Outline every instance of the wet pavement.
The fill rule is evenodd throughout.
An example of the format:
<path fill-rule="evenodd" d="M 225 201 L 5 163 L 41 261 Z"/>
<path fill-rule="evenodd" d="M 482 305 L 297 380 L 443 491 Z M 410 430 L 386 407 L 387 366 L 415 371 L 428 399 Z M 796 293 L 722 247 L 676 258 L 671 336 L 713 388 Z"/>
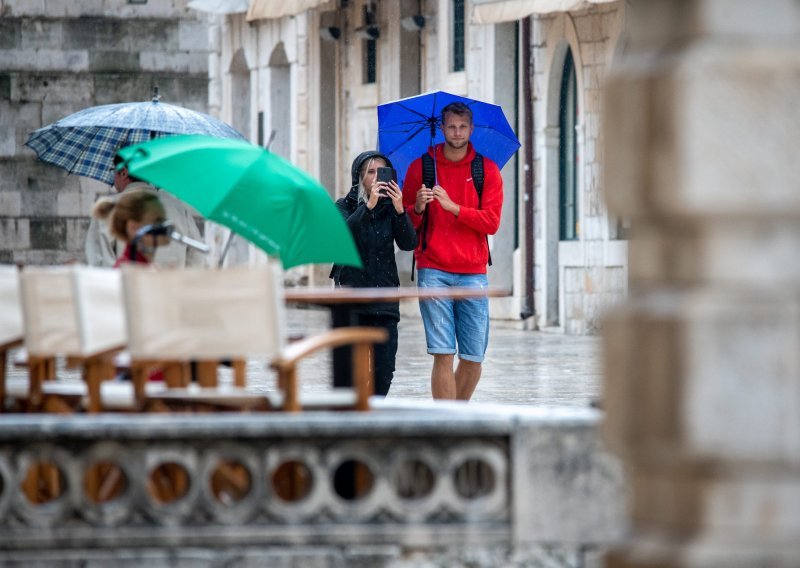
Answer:
<path fill-rule="evenodd" d="M 546 406 L 589 406 L 592 400 L 599 398 L 602 383 L 600 359 L 600 337 L 577 336 L 517 329 L 512 322 L 493 321 L 482 377 L 473 396 L 473 401 Z M 395 376 L 388 397 L 429 399 L 432 357 L 426 353 L 423 328 L 420 317 L 404 316 L 399 325 L 399 346 Z M 330 353 L 317 354 L 300 364 L 299 375 L 301 388 L 309 390 L 328 389 L 331 383 L 331 368 Z M 288 309 L 287 322 L 290 335 L 312 335 L 328 328 L 330 317 L 327 309 Z M 275 390 L 275 376 L 262 359 L 248 362 L 248 386 L 255 390 Z M 79 380 L 78 373 L 59 366 L 58 377 L 69 380 Z M 24 377 L 27 370 L 10 366 L 9 377 Z M 230 381 L 230 372 L 222 368 L 220 376 L 222 383 Z M 403 311 L 416 313 L 416 306 Z"/>
<path fill-rule="evenodd" d="M 599 398 L 602 381 L 600 358 L 600 338 L 595 336 L 573 336 L 557 333 L 521 330 L 516 328 L 512 322 L 493 321 L 482 377 L 473 396 L 473 401 L 533 405 L 588 406 L 592 400 Z M 404 316 L 399 325 L 399 345 L 395 376 L 388 397 L 430 398 L 430 375 L 432 357 L 426 353 L 424 333 L 420 317 Z M 293 332 L 306 333 L 323 330 L 329 323 L 328 311 L 309 309 L 289 310 L 288 325 Z M 308 388 L 323 388 L 330 383 L 329 356 L 315 358 L 312 369 L 307 362 L 301 368 L 300 381 Z"/>

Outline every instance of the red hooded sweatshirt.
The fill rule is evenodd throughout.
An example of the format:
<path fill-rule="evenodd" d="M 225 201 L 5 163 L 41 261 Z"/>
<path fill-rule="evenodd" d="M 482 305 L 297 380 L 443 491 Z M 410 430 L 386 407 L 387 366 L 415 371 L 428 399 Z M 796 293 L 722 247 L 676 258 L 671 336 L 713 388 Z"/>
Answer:
<path fill-rule="evenodd" d="M 502 177 L 496 164 L 484 156 L 484 187 L 479 208 L 477 191 L 472 181 L 471 162 L 475 155 L 475 151 L 470 142 L 465 158 L 453 163 L 444 157 L 442 144 L 436 145 L 435 150 L 437 183 L 446 190 L 449 196 L 461 208 L 458 217 L 444 210 L 436 199 L 427 205 L 428 222 L 425 237 L 427 244 L 423 252 L 423 237 L 420 233 L 420 242 L 414 253 L 418 268 L 432 268 L 452 273 L 473 274 L 485 274 L 489 254 L 486 236 L 495 234 L 499 228 L 503 199 Z M 422 161 L 419 157 L 409 167 L 403 186 L 403 202 L 415 228 L 420 228 L 424 216 L 415 214 L 416 193 L 422 186 Z"/>

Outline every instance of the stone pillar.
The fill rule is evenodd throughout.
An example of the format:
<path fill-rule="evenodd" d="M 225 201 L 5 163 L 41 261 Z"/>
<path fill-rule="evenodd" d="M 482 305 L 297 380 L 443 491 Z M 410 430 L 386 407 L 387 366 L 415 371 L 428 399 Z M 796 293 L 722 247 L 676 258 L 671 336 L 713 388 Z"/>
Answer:
<path fill-rule="evenodd" d="M 632 220 L 630 251 L 630 295 L 627 304 L 607 317 L 604 330 L 606 390 L 606 438 L 627 464 L 631 478 L 633 535 L 627 544 L 607 557 L 607 567 L 707 567 L 800 566 L 800 198 L 800 111 L 800 3 L 792 0 L 651 0 L 630 3 L 628 29 L 631 33 L 628 54 L 609 76 L 605 96 L 606 184 L 609 210 Z"/>

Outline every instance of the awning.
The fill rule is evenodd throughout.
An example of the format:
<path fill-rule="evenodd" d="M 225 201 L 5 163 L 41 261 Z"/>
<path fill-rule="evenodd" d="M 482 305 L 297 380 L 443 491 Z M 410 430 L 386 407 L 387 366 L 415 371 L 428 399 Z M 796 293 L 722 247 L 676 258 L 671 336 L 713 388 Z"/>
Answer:
<path fill-rule="evenodd" d="M 190 8 L 195 10 L 217 14 L 228 14 L 243 13 L 247 11 L 250 0 L 192 0 L 186 5 Z"/>
<path fill-rule="evenodd" d="M 477 24 L 491 24 L 518 20 L 534 14 L 545 14 L 555 12 L 565 12 L 583 9 L 593 4 L 612 2 L 617 0 L 472 0 L 473 8 L 471 14 L 471 22 Z"/>
<path fill-rule="evenodd" d="M 328 2 L 330 0 L 294 0 L 290 1 L 284 0 L 251 0 L 246 19 L 250 21 L 262 19 L 275 19 L 287 16 L 292 16 L 317 7 Z"/>

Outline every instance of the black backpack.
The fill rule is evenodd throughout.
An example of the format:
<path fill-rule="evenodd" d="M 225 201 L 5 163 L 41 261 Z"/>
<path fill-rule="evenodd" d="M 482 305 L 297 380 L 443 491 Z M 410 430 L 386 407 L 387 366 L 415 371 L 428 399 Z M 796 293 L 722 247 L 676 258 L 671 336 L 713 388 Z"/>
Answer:
<path fill-rule="evenodd" d="M 481 207 L 482 193 L 484 186 L 484 163 L 482 154 L 476 153 L 471 163 L 471 170 L 473 182 L 478 196 L 478 202 L 479 208 Z M 426 187 L 431 188 L 435 186 L 435 164 L 432 156 L 426 152 L 422 156 L 422 181 Z M 419 237 L 421 244 L 421 250 L 424 251 L 427 246 L 426 234 L 428 218 L 426 213 L 421 224 Z M 414 277 L 415 263 L 415 257 L 412 257 L 412 266 L 411 279 L 413 282 Z M 489 251 L 488 265 L 492 265 L 491 253 Z M 487 238 L 487 249 L 488 247 L 488 235 Z"/>

